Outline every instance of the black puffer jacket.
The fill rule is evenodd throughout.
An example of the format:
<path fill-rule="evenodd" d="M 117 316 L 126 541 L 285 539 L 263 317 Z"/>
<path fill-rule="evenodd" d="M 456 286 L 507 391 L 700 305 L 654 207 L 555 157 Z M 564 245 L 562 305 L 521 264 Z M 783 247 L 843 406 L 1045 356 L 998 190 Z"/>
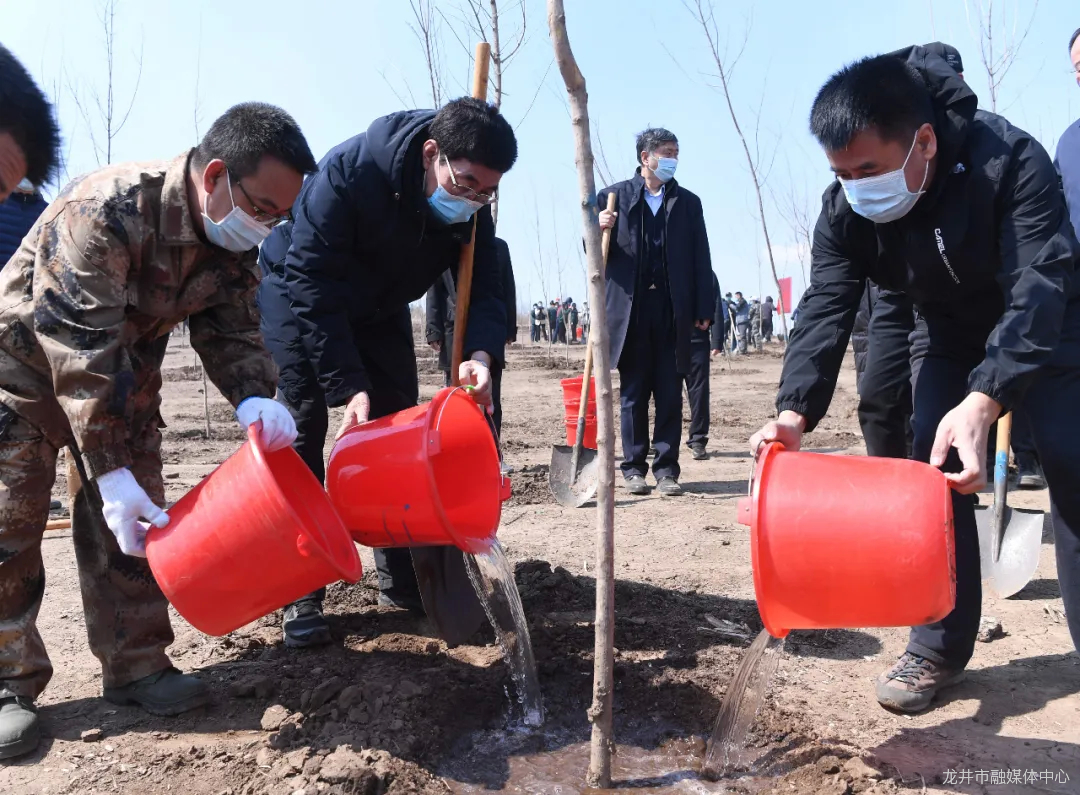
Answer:
<path fill-rule="evenodd" d="M 866 281 L 909 295 L 927 323 L 931 348 L 972 367 L 968 389 L 987 394 L 1010 410 L 1039 370 L 1047 365 L 1080 366 L 1080 284 L 1073 276 L 1080 253 L 1050 157 L 1036 140 L 1000 116 L 976 110 L 977 97 L 945 61 L 918 46 L 896 53 L 921 72 L 933 97 L 938 148 L 936 176 L 925 194 L 907 216 L 891 223 L 877 225 L 853 213 L 838 181 L 826 189 L 813 243 L 811 285 L 799 305 L 799 319 L 786 354 L 776 408 L 803 413 L 811 430 L 827 411 Z"/>
<path fill-rule="evenodd" d="M 341 405 L 358 392 L 370 390 L 370 382 L 352 338 L 368 325 L 385 319 L 420 297 L 449 269 L 455 277 L 460 250 L 470 234 L 471 223 L 444 226 L 429 210 L 423 190 L 422 146 L 434 111 L 408 111 L 381 117 L 364 132 L 332 149 L 320 164 L 318 172 L 306 181 L 294 207 L 295 222 L 277 228 L 272 235 L 292 236 L 284 267 L 284 278 L 308 354 L 330 406 Z M 500 361 L 506 338 L 506 319 L 490 209 L 486 207 L 478 214 L 472 294 L 465 352 L 485 351 Z"/>

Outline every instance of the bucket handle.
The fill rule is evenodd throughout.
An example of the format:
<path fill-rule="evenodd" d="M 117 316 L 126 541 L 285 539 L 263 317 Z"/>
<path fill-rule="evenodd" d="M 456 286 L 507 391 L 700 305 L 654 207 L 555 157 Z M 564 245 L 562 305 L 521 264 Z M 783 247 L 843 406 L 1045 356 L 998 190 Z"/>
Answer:
<path fill-rule="evenodd" d="M 778 450 L 784 450 L 784 446 L 778 442 L 767 442 L 763 439 L 758 443 L 751 461 L 751 470 L 748 482 L 747 496 L 753 497 L 753 488 L 755 483 L 759 459 L 760 454 L 763 446 L 768 445 L 775 445 Z"/>
<path fill-rule="evenodd" d="M 500 468 L 500 492 L 505 495 L 503 501 L 509 498 L 510 481 L 505 474 L 504 460 L 500 437 L 493 420 L 486 410 L 481 409 L 483 415 L 490 427 L 496 445 Z M 446 405 L 445 400 L 440 408 L 438 416 L 433 424 L 433 428 L 437 431 Z M 451 390 L 450 395 L 459 390 L 469 392 L 475 388 L 470 385 L 456 386 Z"/>

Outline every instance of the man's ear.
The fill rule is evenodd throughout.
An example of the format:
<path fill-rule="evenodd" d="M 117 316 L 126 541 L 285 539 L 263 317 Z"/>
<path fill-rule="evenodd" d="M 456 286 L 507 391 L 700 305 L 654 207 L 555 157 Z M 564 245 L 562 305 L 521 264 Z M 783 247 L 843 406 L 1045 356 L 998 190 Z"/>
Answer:
<path fill-rule="evenodd" d="M 219 159 L 213 159 L 207 165 L 204 170 L 203 177 L 203 188 L 206 193 L 212 193 L 219 179 L 223 177 L 227 170 L 226 166 L 223 160 Z"/>
<path fill-rule="evenodd" d="M 925 159 L 928 161 L 933 159 L 937 153 L 938 145 L 936 135 L 933 126 L 929 123 L 925 123 L 920 129 L 917 135 L 918 140 Z"/>
<path fill-rule="evenodd" d="M 427 139 L 422 146 L 422 164 L 425 171 L 431 168 L 432 164 L 437 156 L 439 147 L 437 142 L 433 139 Z"/>

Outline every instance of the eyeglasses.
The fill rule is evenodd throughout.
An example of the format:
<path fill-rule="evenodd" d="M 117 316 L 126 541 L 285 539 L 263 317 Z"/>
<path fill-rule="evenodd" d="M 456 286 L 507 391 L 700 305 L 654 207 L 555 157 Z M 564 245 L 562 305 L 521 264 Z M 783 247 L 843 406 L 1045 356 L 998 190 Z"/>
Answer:
<path fill-rule="evenodd" d="M 455 172 L 450 165 L 447 157 L 442 154 L 442 158 L 449 172 L 455 195 L 477 202 L 481 204 L 488 205 L 496 201 L 498 197 L 498 188 L 494 189 L 490 194 L 483 193 L 479 193 L 468 187 L 458 183 Z"/>
<path fill-rule="evenodd" d="M 276 214 L 267 212 L 258 207 L 246 190 L 239 179 L 235 183 L 251 206 L 254 212 L 253 217 L 257 222 L 266 226 L 272 228 L 284 222 L 293 220 L 291 209 L 284 214 Z"/>

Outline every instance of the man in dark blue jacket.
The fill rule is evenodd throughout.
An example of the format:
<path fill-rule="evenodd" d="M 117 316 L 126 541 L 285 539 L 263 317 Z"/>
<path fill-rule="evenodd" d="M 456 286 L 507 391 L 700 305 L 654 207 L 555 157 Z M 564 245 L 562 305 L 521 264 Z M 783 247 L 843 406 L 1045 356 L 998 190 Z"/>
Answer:
<path fill-rule="evenodd" d="M 1080 641 L 1080 425 L 1071 419 L 1080 400 L 1080 281 L 1075 276 L 1080 251 L 1050 158 L 1038 142 L 1000 116 L 977 110 L 977 97 L 945 60 L 918 45 L 901 52 L 860 60 L 832 76 L 819 93 L 811 111 L 811 130 L 824 149 L 837 179 L 825 192 L 813 244 L 811 284 L 799 305 L 800 315 L 786 355 L 777 402 L 779 417 L 750 439 L 752 448 L 776 439 L 793 451 L 826 413 L 867 279 L 910 298 L 926 323 L 926 342 L 913 352 L 915 380 L 913 458 L 943 468 L 953 490 L 956 575 L 956 607 L 944 620 L 912 629 L 907 649 L 896 665 L 878 679 L 877 698 L 884 707 L 911 712 L 927 707 L 940 690 L 959 681 L 972 655 L 981 613 L 980 551 L 972 495 L 985 486 L 987 433 L 998 416 L 1016 407 L 1026 411 L 1050 491 L 1060 587 L 1074 644 Z"/>
<path fill-rule="evenodd" d="M 324 479 L 323 449 L 328 428 L 327 406 L 346 408 L 338 438 L 353 425 L 414 406 L 418 400 L 418 381 L 409 303 L 420 298 L 449 268 L 455 277 L 461 248 L 469 239 L 474 214 L 477 218 L 472 297 L 460 381 L 475 386 L 475 398 L 491 406 L 491 368 L 498 368 L 508 333 L 490 208 L 502 176 L 515 162 L 518 147 L 511 127 L 493 106 L 469 97 L 452 101 L 438 111 L 405 111 L 379 118 L 364 132 L 332 149 L 305 185 L 293 208 L 294 220 L 276 228 L 260 252 L 264 276 L 259 295 L 265 341 L 280 369 L 280 395 L 296 418 L 299 434 L 295 448 L 318 478 Z M 420 610 L 422 605 L 409 549 L 375 550 L 382 604 Z M 321 611 L 321 591 L 286 608 L 283 628 L 287 645 L 302 646 L 329 641 L 329 632 Z"/>
<path fill-rule="evenodd" d="M 59 165 L 59 131 L 50 103 L 22 64 L 4 47 L 0 44 L 0 202 L 7 198 L 24 178 L 36 185 L 43 185 L 53 177 Z"/>
<path fill-rule="evenodd" d="M 706 460 L 708 456 L 706 448 L 709 440 L 710 414 L 710 366 L 712 351 L 722 348 L 723 308 L 717 276 L 712 272 L 712 289 L 714 297 L 714 306 L 711 329 L 702 329 L 695 327 L 691 341 L 690 371 L 684 377 L 691 416 L 687 444 L 694 460 Z"/>
<path fill-rule="evenodd" d="M 42 196 L 28 180 L 23 180 L 6 200 L 0 203 L 0 269 L 4 266 L 18 248 L 26 234 L 31 228 L 48 205 Z"/>
<path fill-rule="evenodd" d="M 654 441 L 656 452 L 652 467 L 660 495 L 671 496 L 682 494 L 678 457 L 682 422 L 682 375 L 690 372 L 693 329 L 708 330 L 714 311 L 711 261 L 701 200 L 673 179 L 680 150 L 676 136 L 664 128 L 650 128 L 637 135 L 636 151 L 639 164 L 634 177 L 599 191 L 598 206 L 605 207 L 608 193 L 616 195 L 616 210 L 600 212 L 600 227 L 614 229 L 606 270 L 606 298 L 612 360 L 620 371 L 622 469 L 628 490 L 633 494 L 647 494 L 650 489 L 645 479 L 650 441 L 648 414 L 650 397 L 655 403 Z"/>
<path fill-rule="evenodd" d="M 1058 140 L 1055 163 L 1059 172 L 1072 223 L 1077 235 L 1080 236 L 1080 121 L 1076 121 L 1069 126 Z M 1080 28 L 1071 37 L 1069 43 L 1070 61 L 1075 71 L 1076 82 L 1080 85 Z"/>

